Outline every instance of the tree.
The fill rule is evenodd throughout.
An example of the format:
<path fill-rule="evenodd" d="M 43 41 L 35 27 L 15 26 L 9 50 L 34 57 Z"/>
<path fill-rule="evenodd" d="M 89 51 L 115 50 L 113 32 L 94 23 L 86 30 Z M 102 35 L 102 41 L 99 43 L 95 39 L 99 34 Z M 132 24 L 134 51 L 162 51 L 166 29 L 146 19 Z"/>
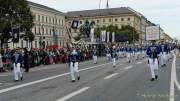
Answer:
<path fill-rule="evenodd" d="M 28 2 L 25 0 L 0 0 L 0 29 L 0 33 L 2 33 L 1 38 L 1 45 L 8 42 L 9 39 L 12 39 L 12 27 L 15 26 L 19 26 L 22 32 L 23 30 L 25 33 L 22 38 L 28 37 L 29 41 L 33 41 L 34 40 L 34 36 L 31 31 L 31 27 L 32 28 L 34 24 L 33 22 L 33 18 L 34 18 L 31 12 L 29 7 L 28 6 Z"/>

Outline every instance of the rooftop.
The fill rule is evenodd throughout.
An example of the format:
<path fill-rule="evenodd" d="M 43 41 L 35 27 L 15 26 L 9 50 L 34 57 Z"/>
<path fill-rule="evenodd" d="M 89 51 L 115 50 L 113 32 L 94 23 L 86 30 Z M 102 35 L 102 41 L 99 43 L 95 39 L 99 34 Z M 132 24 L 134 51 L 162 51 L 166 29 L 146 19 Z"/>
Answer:
<path fill-rule="evenodd" d="M 86 16 L 85 17 L 100 16 L 112 15 L 127 14 L 134 14 L 140 16 L 144 16 L 134 10 L 128 7 L 118 7 L 120 8 L 116 8 L 102 9 L 98 9 L 90 10 L 76 11 L 67 12 L 66 16 L 67 15 L 69 17 Z"/>

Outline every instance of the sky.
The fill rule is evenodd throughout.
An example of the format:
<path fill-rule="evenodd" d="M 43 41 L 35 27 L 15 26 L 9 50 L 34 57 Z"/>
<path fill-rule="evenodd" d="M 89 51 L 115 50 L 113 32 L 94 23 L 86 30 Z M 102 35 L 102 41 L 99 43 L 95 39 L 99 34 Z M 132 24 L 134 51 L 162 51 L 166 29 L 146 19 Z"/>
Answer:
<path fill-rule="evenodd" d="M 173 38 L 175 38 L 180 39 L 180 0 L 109 0 L 109 6 L 110 8 L 121 7 L 130 7 L 140 13 L 144 15 L 147 19 L 156 24 L 160 24 L 160 25 L 168 35 L 169 35 Z M 28 0 L 30 1 L 44 5 L 58 10 L 63 12 L 72 11 L 82 10 L 99 9 L 100 0 Z M 101 4 L 100 8 L 106 8 L 106 4 L 107 0 L 101 0 Z"/>

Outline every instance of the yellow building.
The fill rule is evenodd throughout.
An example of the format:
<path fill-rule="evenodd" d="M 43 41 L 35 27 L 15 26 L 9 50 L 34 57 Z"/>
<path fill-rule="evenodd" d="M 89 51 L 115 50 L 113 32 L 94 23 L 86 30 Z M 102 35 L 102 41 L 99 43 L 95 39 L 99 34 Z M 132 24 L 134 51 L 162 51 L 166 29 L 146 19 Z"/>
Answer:
<path fill-rule="evenodd" d="M 93 21 L 95 22 L 95 26 L 101 26 L 99 27 L 107 26 L 111 25 L 118 26 L 118 28 L 120 28 L 125 25 L 129 25 L 135 28 L 135 30 L 139 33 L 140 41 L 143 41 L 145 38 L 145 26 L 147 26 L 148 25 L 147 20 L 143 15 L 128 7 L 121 7 L 119 8 L 100 9 L 90 10 L 79 11 L 75 11 L 69 12 L 66 14 L 67 18 L 66 21 L 68 25 L 69 29 L 74 18 L 77 18 L 75 19 L 79 20 L 79 27 L 83 24 L 84 24 L 87 19 L 89 22 Z M 78 31 L 77 32 L 77 33 L 72 30 L 71 31 L 73 35 L 77 35 Z"/>
<path fill-rule="evenodd" d="M 35 36 L 35 40 L 32 43 L 32 47 L 35 48 L 44 48 L 48 46 L 53 45 L 65 46 L 66 44 L 66 35 L 65 18 L 65 14 L 59 11 L 49 7 L 42 5 L 31 2 L 28 2 L 29 4 L 30 9 L 34 16 L 34 24 L 35 24 L 33 28 L 32 27 L 32 32 L 33 32 Z M 14 45 L 14 47 L 31 47 L 31 44 L 28 44 L 30 43 L 23 40 L 20 40 L 19 43 Z M 12 42 L 11 45 L 8 45 L 12 48 L 13 47 Z"/>

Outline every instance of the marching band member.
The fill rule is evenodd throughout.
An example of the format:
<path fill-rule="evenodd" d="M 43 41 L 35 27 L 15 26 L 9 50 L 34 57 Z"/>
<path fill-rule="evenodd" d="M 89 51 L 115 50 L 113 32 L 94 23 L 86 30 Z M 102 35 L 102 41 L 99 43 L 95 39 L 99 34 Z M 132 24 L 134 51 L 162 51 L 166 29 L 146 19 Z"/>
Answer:
<path fill-rule="evenodd" d="M 117 58 L 116 50 L 116 46 L 114 45 L 111 50 L 111 54 L 113 65 L 113 67 L 116 67 L 116 56 Z"/>
<path fill-rule="evenodd" d="M 79 57 L 77 52 L 76 49 L 72 49 L 74 50 L 70 53 L 68 59 L 69 57 L 68 62 L 69 60 L 70 69 L 70 73 L 72 82 L 75 82 L 76 80 L 76 76 L 78 80 L 80 80 L 79 69 L 79 62 L 78 64 L 79 60 Z"/>
<path fill-rule="evenodd" d="M 151 81 L 154 81 L 156 79 L 157 81 L 158 77 L 158 64 L 159 64 L 158 60 L 158 56 L 160 53 L 159 47 L 155 45 L 155 40 L 154 42 L 153 40 L 152 45 L 149 46 L 147 50 L 147 54 L 149 57 L 149 58 L 148 62 L 150 67 L 151 75 L 152 76 Z"/>

